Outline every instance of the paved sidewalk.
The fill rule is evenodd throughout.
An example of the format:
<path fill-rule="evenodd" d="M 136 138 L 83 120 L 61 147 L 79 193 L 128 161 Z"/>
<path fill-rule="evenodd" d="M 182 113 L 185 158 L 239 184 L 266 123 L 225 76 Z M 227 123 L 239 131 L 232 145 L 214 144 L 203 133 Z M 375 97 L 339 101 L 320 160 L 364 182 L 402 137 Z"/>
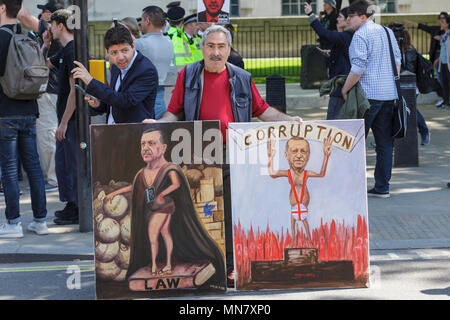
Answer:
<path fill-rule="evenodd" d="M 388 249 L 432 248 L 450 248 L 450 190 L 446 185 L 450 180 L 450 110 L 440 110 L 431 105 L 421 105 L 420 108 L 431 130 L 431 144 L 427 146 L 419 146 L 420 162 L 420 168 L 394 168 L 391 183 L 391 199 L 375 199 L 369 198 L 369 214 L 370 246 L 371 250 Z M 32 220 L 31 203 L 27 184 L 23 181 L 21 185 L 24 193 L 21 199 L 21 207 L 24 231 L 24 238 L 16 240 L 0 239 L 0 256 L 10 256 L 12 260 L 19 255 L 54 255 L 57 259 L 76 256 L 84 257 L 93 255 L 93 233 L 80 233 L 77 225 L 61 227 L 53 223 L 54 211 L 62 209 L 64 205 L 58 200 L 58 191 L 47 194 L 48 208 L 48 222 L 50 234 L 46 236 L 40 236 L 26 231 L 26 227 Z M 326 114 L 326 107 L 319 105 L 315 107 L 289 108 L 288 113 L 302 116 L 305 120 L 324 119 Z M 368 186 L 373 186 L 373 169 L 375 161 L 375 152 L 373 148 L 367 147 L 367 164 Z M 4 197 L 0 194 L 0 224 L 5 221 L 4 210 L 5 206 Z M 316 90 L 308 90 L 308 94 L 320 100 Z M 369 137 L 367 141 L 373 141 L 373 137 Z"/>

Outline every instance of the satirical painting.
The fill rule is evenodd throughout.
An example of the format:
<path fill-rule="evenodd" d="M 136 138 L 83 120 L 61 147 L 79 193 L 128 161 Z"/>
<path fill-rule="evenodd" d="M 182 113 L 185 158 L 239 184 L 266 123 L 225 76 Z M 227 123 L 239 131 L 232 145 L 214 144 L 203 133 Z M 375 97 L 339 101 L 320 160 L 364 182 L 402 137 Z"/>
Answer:
<path fill-rule="evenodd" d="M 203 23 L 211 23 L 228 24 L 229 22 L 230 4 L 230 0 L 197 0 L 198 4 L 197 16 L 198 22 Z"/>
<path fill-rule="evenodd" d="M 364 124 L 362 120 L 346 120 L 294 123 L 266 123 L 230 124 L 228 154 L 230 163 L 233 219 L 233 234 L 236 280 L 236 288 L 244 290 L 341 287 L 368 287 L 369 269 L 368 219 L 366 184 Z"/>
<path fill-rule="evenodd" d="M 223 150 L 218 122 L 186 122 L 182 123 L 113 125 L 91 125 L 93 199 L 95 238 L 96 293 L 98 299 L 121 299 L 224 292 L 225 288 L 224 230 L 221 162 Z"/>

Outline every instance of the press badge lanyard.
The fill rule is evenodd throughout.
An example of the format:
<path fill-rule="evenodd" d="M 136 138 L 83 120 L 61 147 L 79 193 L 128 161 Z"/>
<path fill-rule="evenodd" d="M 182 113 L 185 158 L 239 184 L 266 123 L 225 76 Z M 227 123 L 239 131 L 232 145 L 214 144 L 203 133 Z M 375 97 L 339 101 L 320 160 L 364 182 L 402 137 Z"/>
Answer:
<path fill-rule="evenodd" d="M 304 173 L 303 182 L 301 193 L 300 201 L 299 201 L 295 185 L 293 180 L 292 175 L 290 170 L 288 170 L 288 175 L 289 181 L 291 185 L 291 188 L 295 196 L 295 197 L 297 204 L 298 212 L 293 211 L 293 213 L 297 213 L 299 214 L 308 212 L 308 210 L 301 210 L 301 206 L 304 196 L 305 189 L 306 185 L 307 176 L 307 172 L 305 169 Z"/>

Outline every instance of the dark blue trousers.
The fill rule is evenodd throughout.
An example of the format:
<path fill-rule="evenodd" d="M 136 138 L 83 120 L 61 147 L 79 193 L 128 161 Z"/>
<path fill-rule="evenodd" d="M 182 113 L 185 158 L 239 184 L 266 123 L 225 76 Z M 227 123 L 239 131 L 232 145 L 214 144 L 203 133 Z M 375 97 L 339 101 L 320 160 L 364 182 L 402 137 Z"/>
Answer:
<path fill-rule="evenodd" d="M 60 202 L 72 202 L 78 205 L 77 175 L 77 157 L 78 139 L 76 121 L 69 121 L 67 128 L 65 140 L 56 142 L 55 165 L 55 169 L 58 182 Z"/>

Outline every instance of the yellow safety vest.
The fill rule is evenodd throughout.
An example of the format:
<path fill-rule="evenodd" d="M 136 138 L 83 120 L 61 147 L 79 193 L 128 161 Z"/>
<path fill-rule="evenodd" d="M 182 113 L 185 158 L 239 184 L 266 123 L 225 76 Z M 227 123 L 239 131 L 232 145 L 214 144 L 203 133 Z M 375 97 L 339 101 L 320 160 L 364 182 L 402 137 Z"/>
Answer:
<path fill-rule="evenodd" d="M 203 60 L 203 56 L 202 52 L 201 47 L 202 38 L 197 35 L 193 37 L 193 43 L 190 45 L 192 53 L 192 62 L 195 62 Z"/>
<path fill-rule="evenodd" d="M 172 26 L 167 33 L 173 44 L 174 49 L 174 53 L 173 62 L 175 66 L 183 66 L 193 62 L 191 49 L 189 46 L 189 41 L 183 29 L 183 27 L 180 29 Z"/>

